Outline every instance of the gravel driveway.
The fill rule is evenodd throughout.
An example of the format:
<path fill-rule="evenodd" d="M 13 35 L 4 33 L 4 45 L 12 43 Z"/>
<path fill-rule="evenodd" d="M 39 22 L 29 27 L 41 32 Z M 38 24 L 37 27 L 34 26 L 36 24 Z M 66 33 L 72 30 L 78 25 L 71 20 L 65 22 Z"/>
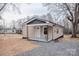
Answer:
<path fill-rule="evenodd" d="M 17 56 L 78 56 L 79 54 L 79 41 L 70 40 L 72 41 L 60 42 L 54 42 L 52 41 L 47 43 L 43 42 L 39 42 L 33 41 L 34 44 L 40 45 L 41 46 L 30 51 L 17 54 Z"/>

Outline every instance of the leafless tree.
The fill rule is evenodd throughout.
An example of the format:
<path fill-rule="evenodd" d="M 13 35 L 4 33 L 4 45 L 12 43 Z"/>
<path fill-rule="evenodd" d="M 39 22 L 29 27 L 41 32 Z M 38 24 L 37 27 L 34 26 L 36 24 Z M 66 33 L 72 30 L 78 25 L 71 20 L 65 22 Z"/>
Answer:
<path fill-rule="evenodd" d="M 15 25 L 16 21 L 14 20 L 12 20 L 12 27 L 11 25 L 12 29 L 12 32 L 15 32 L 16 28 Z"/>
<path fill-rule="evenodd" d="M 20 6 L 16 6 L 19 4 L 13 3 L 0 3 L 0 19 L 2 19 L 4 27 L 4 34 L 5 32 L 5 25 L 6 27 L 5 23 L 5 19 L 3 18 L 2 18 L 1 14 L 9 9 L 8 7 L 10 7 L 8 6 L 12 7 L 12 12 L 16 12 L 15 11 L 19 13 L 20 15 L 21 13 L 19 7 Z M 12 23 L 13 28 L 13 32 L 15 28 L 15 22 Z"/>
<path fill-rule="evenodd" d="M 0 3 L 0 19 L 2 19 L 1 14 L 5 8 L 5 5 L 6 7 L 7 3 Z"/>
<path fill-rule="evenodd" d="M 74 9 L 75 10 L 71 11 L 67 3 L 64 3 L 64 4 L 66 7 L 71 16 L 67 16 L 67 18 L 72 24 L 72 37 L 76 37 L 77 26 L 79 21 L 79 4 L 77 3 L 74 4 Z"/>
<path fill-rule="evenodd" d="M 57 7 L 58 7 L 58 11 L 55 12 L 59 12 L 59 14 L 63 15 L 60 13 L 65 12 L 63 14 L 72 24 L 72 37 L 76 37 L 77 26 L 79 22 L 79 3 L 56 3 L 52 4 L 48 3 L 47 4 L 43 4 L 43 5 L 48 7 L 48 8 L 50 11 L 51 9 L 50 14 L 52 12 L 52 9 L 55 9 L 51 7 L 53 6 L 51 5 L 56 5 L 55 8 Z M 60 10 L 62 11 L 59 11 Z M 58 18 L 59 18 L 59 17 L 58 16 Z"/>

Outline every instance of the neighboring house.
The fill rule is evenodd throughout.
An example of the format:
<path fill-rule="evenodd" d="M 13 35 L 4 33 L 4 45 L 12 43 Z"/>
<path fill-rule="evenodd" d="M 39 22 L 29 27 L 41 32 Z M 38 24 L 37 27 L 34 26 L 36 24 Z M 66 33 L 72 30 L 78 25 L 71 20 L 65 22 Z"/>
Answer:
<path fill-rule="evenodd" d="M 11 32 L 11 34 L 16 33 L 16 29 L 6 28 L 4 29 L 4 33 L 5 33 L 9 34 L 8 33 L 10 34 Z"/>
<path fill-rule="evenodd" d="M 5 33 L 7 34 L 10 33 L 8 34 L 13 33 L 11 34 L 16 33 L 16 30 L 13 31 L 11 28 L 2 28 L 4 29 L 0 29 L 0 34 L 4 34 Z"/>
<path fill-rule="evenodd" d="M 49 42 L 47 41 L 55 40 L 61 37 L 63 37 L 63 26 L 57 24 L 50 21 L 44 20 L 45 19 L 36 18 L 32 18 L 32 19 L 27 21 L 27 22 L 24 23 L 22 33 L 23 31 L 23 38 L 30 40 L 35 40 Z"/>

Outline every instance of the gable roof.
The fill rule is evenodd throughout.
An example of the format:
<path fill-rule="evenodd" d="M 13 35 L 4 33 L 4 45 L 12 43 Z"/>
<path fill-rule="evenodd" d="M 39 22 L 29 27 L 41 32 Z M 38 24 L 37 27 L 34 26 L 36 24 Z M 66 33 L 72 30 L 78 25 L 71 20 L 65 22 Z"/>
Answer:
<path fill-rule="evenodd" d="M 53 24 L 53 26 L 57 25 L 58 26 L 63 27 L 63 26 L 55 23 L 51 21 L 39 18 L 33 17 L 31 19 L 25 22 L 25 24 L 29 25 L 30 24 L 40 24 L 45 23 L 49 23 Z"/>
<path fill-rule="evenodd" d="M 28 24 L 34 21 L 39 21 L 41 23 L 45 23 L 47 22 L 43 19 L 37 18 L 33 18 L 29 20 L 26 22 Z"/>
<path fill-rule="evenodd" d="M 38 24 L 47 23 L 44 21 L 42 21 L 38 19 L 36 19 L 32 20 L 33 21 L 26 23 L 29 24 Z"/>

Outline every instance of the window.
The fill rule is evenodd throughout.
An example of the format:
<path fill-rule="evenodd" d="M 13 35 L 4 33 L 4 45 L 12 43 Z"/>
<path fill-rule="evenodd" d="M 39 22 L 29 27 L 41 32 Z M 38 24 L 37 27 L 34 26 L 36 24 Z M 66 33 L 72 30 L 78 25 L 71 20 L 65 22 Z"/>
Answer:
<path fill-rule="evenodd" d="M 46 28 L 44 28 L 44 34 L 48 34 L 48 29 Z"/>

